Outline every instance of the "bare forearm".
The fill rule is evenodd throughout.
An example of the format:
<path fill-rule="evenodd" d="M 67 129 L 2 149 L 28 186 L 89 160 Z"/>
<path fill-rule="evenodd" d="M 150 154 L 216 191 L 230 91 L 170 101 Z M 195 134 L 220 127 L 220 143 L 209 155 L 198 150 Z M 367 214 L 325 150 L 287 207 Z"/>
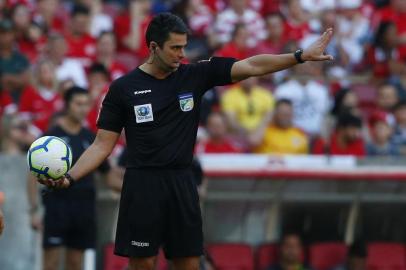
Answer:
<path fill-rule="evenodd" d="M 111 151 L 99 143 L 95 142 L 81 155 L 81 156 L 74 166 L 70 169 L 69 173 L 74 179 L 78 180 L 93 171 L 100 166 L 103 161 L 107 158 Z"/>
<path fill-rule="evenodd" d="M 256 68 L 255 75 L 258 76 L 264 75 L 266 74 L 275 72 L 289 68 L 297 64 L 297 60 L 295 58 L 293 52 L 288 54 L 282 54 L 278 55 L 266 54 L 258 55 L 251 57 L 247 59 L 252 67 Z"/>

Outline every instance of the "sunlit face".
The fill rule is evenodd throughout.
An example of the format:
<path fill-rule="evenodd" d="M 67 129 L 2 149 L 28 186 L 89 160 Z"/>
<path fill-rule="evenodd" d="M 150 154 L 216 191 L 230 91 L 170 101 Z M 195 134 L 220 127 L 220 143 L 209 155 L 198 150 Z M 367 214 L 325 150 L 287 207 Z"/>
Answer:
<path fill-rule="evenodd" d="M 393 107 L 398 101 L 398 96 L 396 88 L 390 85 L 383 85 L 378 89 L 378 93 L 377 102 L 379 107 L 385 110 L 389 110 L 393 108 Z"/>
<path fill-rule="evenodd" d="M 279 104 L 275 110 L 274 119 L 274 123 L 281 128 L 288 128 L 292 126 L 293 120 L 293 109 L 291 105 L 290 104 L 282 103 L 283 104 Z"/>
<path fill-rule="evenodd" d="M 68 110 L 68 114 L 70 117 L 78 122 L 82 122 L 87 116 L 90 110 L 90 96 L 87 94 L 75 94 L 69 104 Z"/>
<path fill-rule="evenodd" d="M 158 46 L 154 47 L 157 48 L 153 50 L 155 57 L 154 61 L 157 61 L 157 63 L 162 70 L 168 71 L 172 72 L 177 70 L 185 56 L 185 48 L 187 44 L 187 34 L 169 33 L 169 39 L 164 43 L 162 49 Z"/>
<path fill-rule="evenodd" d="M 77 15 L 73 17 L 71 21 L 72 25 L 71 24 L 72 30 L 72 32 L 76 34 L 83 34 L 87 33 L 89 28 L 90 22 L 90 18 L 88 15 L 82 14 L 77 14 Z"/>
<path fill-rule="evenodd" d="M 392 133 L 392 129 L 391 128 L 386 122 L 382 121 L 378 121 L 373 125 L 372 130 L 374 139 L 378 142 L 385 142 L 389 141 L 390 138 Z"/>
<path fill-rule="evenodd" d="M 226 124 L 223 117 L 219 114 L 218 113 L 214 113 L 209 116 L 207 123 L 207 128 L 211 138 L 215 139 L 219 139 L 223 138 L 226 134 L 227 131 Z"/>
<path fill-rule="evenodd" d="M 24 29 L 29 27 L 30 23 L 30 14 L 27 6 L 25 5 L 19 5 L 15 8 L 12 19 L 17 29 Z"/>

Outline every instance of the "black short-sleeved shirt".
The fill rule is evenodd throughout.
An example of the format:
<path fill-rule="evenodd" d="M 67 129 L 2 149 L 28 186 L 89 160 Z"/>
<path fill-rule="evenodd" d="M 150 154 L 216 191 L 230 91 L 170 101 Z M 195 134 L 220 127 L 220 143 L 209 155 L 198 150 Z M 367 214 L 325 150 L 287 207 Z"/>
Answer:
<path fill-rule="evenodd" d="M 46 132 L 45 136 L 54 136 L 58 137 L 62 139 L 71 147 L 72 153 L 72 165 L 74 165 L 82 154 L 90 145 L 94 140 L 95 136 L 90 130 L 86 128 L 82 128 L 79 133 L 75 134 L 67 133 L 64 129 L 59 126 L 55 126 Z M 84 177 L 79 181 L 71 188 L 67 189 L 56 190 L 48 195 L 48 197 L 63 197 L 68 196 L 73 198 L 94 199 L 95 191 L 94 178 L 92 173 Z M 103 173 L 107 172 L 111 168 L 106 160 L 100 166 L 98 170 Z"/>
<path fill-rule="evenodd" d="M 236 59 L 214 57 L 209 61 L 205 61 L 195 64 L 182 65 L 174 72 L 164 79 L 157 79 L 138 68 L 113 82 L 104 100 L 97 124 L 99 128 L 119 133 L 125 129 L 128 150 L 127 163 L 127 168 L 184 168 L 189 167 L 192 161 L 194 147 L 199 119 L 200 102 L 205 91 L 215 86 L 231 84 L 231 68 Z"/>

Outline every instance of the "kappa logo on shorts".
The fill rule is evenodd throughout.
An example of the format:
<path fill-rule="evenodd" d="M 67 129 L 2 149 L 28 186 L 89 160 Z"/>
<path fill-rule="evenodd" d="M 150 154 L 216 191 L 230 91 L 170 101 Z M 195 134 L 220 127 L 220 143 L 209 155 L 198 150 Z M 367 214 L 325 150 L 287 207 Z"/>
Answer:
<path fill-rule="evenodd" d="M 153 117 L 152 105 L 150 104 L 142 104 L 144 105 L 140 105 L 134 106 L 134 109 L 137 123 L 149 122 L 154 120 Z"/>
<path fill-rule="evenodd" d="M 131 245 L 133 246 L 142 247 L 149 247 L 149 243 L 147 242 L 131 241 Z"/>
<path fill-rule="evenodd" d="M 193 94 L 190 92 L 191 93 L 187 93 L 179 95 L 179 101 L 181 110 L 185 112 L 193 110 L 194 104 Z"/>

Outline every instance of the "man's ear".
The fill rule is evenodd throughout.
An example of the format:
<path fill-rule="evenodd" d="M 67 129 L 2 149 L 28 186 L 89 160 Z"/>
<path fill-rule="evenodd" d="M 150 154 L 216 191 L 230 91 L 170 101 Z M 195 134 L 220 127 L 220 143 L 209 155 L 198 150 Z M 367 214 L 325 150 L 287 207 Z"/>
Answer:
<path fill-rule="evenodd" d="M 158 44 L 156 42 L 152 41 L 150 43 L 149 50 L 150 48 L 150 52 L 155 52 L 158 47 Z"/>

